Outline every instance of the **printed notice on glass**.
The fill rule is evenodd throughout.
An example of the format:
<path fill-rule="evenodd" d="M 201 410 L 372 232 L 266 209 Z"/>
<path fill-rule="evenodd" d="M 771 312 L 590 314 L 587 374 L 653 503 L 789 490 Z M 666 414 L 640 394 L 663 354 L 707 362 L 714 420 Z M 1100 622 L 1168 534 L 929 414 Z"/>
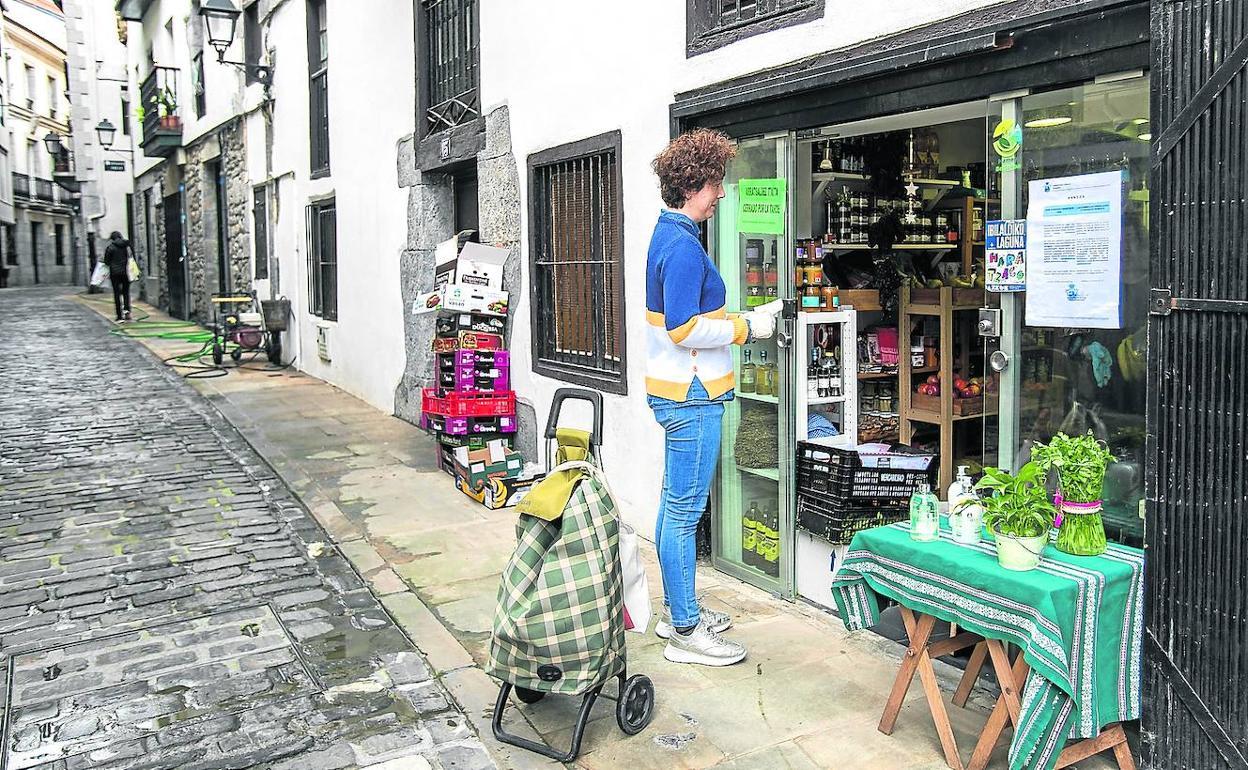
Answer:
<path fill-rule="evenodd" d="M 1029 182 L 1029 204 L 1026 228 L 1027 301 L 1025 322 L 1028 326 L 1121 329 L 1121 287 L 1122 171 L 1033 181 Z"/>
<path fill-rule="evenodd" d="M 737 228 L 740 233 L 759 234 L 774 234 L 783 235 L 785 228 L 785 218 L 787 202 L 786 179 L 742 179 L 739 183 L 738 218 Z"/>
<path fill-rule="evenodd" d="M 1026 220 L 991 220 L 986 223 L 986 289 L 991 292 L 1020 292 L 1026 288 L 1026 266 L 1025 262 L 1026 240 Z"/>

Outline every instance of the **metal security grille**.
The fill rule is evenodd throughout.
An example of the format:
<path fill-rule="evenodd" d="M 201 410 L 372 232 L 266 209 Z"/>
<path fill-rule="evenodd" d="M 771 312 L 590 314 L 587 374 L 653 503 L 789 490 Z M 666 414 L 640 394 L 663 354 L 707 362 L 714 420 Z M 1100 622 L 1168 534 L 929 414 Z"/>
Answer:
<path fill-rule="evenodd" d="M 479 61 L 478 9 L 476 0 L 422 0 L 425 14 L 428 104 L 426 115 L 428 131 L 433 132 L 455 126 L 480 116 L 478 71 Z"/>
<path fill-rule="evenodd" d="M 711 25 L 713 30 L 727 29 L 740 25 L 760 21 L 769 17 L 782 15 L 790 11 L 809 6 L 808 0 L 714 0 L 712 14 Z"/>
<path fill-rule="evenodd" d="M 1248 345 L 1248 262 L 1243 253 L 1248 240 L 1248 69 L 1248 8 L 1242 0 L 1152 0 L 1153 147 L 1151 264 L 1152 298 L 1148 350 L 1149 395 L 1146 537 L 1148 605 L 1145 644 L 1147 661 L 1142 730 L 1144 767 L 1180 770 L 1248 770 L 1248 700 L 1243 695 L 1248 666 Z"/>
<path fill-rule="evenodd" d="M 618 149 L 613 147 L 532 167 L 532 240 L 534 296 L 533 329 L 535 369 L 541 373 L 615 392 L 625 392 L 625 360 L 623 302 L 623 252 Z"/>

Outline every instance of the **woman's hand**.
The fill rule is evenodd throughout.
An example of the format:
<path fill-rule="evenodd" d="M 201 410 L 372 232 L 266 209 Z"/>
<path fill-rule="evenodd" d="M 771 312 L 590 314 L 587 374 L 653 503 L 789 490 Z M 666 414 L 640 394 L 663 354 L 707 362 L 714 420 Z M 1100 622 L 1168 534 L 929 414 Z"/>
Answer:
<path fill-rule="evenodd" d="M 760 311 L 750 311 L 743 314 L 742 316 L 749 326 L 751 339 L 768 339 L 772 337 L 775 330 L 776 320 L 774 315 L 768 312 Z"/>

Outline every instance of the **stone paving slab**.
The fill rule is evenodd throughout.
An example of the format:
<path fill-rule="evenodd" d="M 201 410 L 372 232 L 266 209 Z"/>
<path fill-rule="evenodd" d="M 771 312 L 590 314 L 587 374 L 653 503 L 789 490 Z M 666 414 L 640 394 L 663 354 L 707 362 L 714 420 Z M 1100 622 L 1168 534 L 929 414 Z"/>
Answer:
<path fill-rule="evenodd" d="M 0 513 L 0 749 L 9 770 L 149 770 L 419 768 L 483 768 L 495 766 L 457 703 L 357 571 L 293 492 L 209 402 L 140 345 L 109 333 L 112 325 L 65 291 L 26 289 L 0 293 Z"/>

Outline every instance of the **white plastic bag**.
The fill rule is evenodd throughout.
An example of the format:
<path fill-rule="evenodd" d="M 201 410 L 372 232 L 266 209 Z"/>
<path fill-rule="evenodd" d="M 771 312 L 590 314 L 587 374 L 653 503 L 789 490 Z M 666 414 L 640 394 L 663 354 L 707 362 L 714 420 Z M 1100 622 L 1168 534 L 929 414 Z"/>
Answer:
<path fill-rule="evenodd" d="M 652 616 L 652 608 L 647 576 L 641 556 L 638 537 L 634 529 L 621 521 L 619 537 L 619 554 L 624 593 L 625 615 L 625 629 L 645 635 Z"/>
<path fill-rule="evenodd" d="M 99 287 L 103 286 L 108 277 L 108 271 L 106 265 L 102 262 L 98 262 L 96 265 L 92 274 L 90 282 L 92 286 Z"/>
<path fill-rule="evenodd" d="M 136 281 L 140 278 L 141 272 L 137 260 L 132 256 L 128 259 L 127 268 L 128 277 L 131 282 Z"/>

